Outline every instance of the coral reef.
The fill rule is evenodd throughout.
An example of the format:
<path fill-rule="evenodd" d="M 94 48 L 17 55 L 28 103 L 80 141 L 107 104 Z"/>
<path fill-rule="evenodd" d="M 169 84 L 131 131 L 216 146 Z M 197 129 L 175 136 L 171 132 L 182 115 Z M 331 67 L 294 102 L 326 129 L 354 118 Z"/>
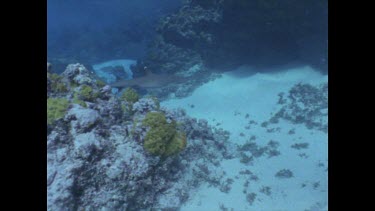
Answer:
<path fill-rule="evenodd" d="M 123 100 L 112 94 L 107 88 L 98 86 L 96 80 L 82 64 L 71 64 L 61 75 L 61 80 L 66 82 L 68 92 L 58 93 L 48 90 L 47 111 L 48 116 L 47 124 L 52 122 L 47 133 L 47 210 L 145 210 L 150 209 L 165 210 L 178 209 L 189 197 L 190 192 L 207 182 L 220 188 L 222 183 L 226 187 L 229 180 L 225 177 L 225 173 L 218 165 L 220 160 L 233 158 L 235 154 L 235 147 L 228 142 L 228 132 L 208 126 L 207 121 L 190 118 L 182 109 L 168 110 L 160 107 L 157 99 L 153 97 L 147 97 L 141 98 L 133 104 L 131 112 L 126 113 L 122 110 Z M 102 93 L 95 99 L 90 101 L 86 99 L 77 99 L 77 92 L 88 87 L 92 87 L 88 93 Z M 147 144 L 158 141 L 166 145 L 164 151 L 153 150 L 153 144 Z M 208 173 L 203 173 L 201 169 L 207 169 Z M 156 156 L 149 152 L 154 152 L 160 156 Z"/>
<path fill-rule="evenodd" d="M 241 64 L 262 65 L 282 64 L 297 60 L 303 61 L 322 69 L 326 70 L 327 66 L 327 2 L 323 0 L 318 1 L 310 0 L 303 2 L 292 0 L 288 1 L 260 0 L 255 1 L 221 0 L 207 0 L 203 1 L 187 0 L 183 5 L 180 10 L 161 19 L 157 27 L 157 32 L 159 36 L 155 39 L 154 44 L 149 50 L 149 54 L 143 63 L 157 70 L 165 69 L 167 65 L 175 69 L 174 71 L 187 70 L 185 66 L 199 60 L 204 66 L 216 68 L 234 67 Z M 179 58 L 174 57 L 169 60 L 162 55 L 169 55 L 171 51 L 179 52 L 179 55 L 186 55 Z M 195 54 L 188 58 L 187 54 Z"/>

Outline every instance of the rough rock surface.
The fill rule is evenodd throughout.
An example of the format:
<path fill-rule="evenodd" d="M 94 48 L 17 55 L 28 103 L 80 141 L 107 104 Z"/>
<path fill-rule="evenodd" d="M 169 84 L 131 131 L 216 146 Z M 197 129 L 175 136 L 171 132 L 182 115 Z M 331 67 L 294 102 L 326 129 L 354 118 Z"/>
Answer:
<path fill-rule="evenodd" d="M 150 98 L 142 98 L 134 104 L 131 111 L 124 111 L 121 106 L 123 102 L 108 92 L 106 96 L 100 95 L 83 105 L 74 101 L 74 93 L 85 85 L 90 85 L 95 93 L 100 93 L 101 89 L 95 85 L 95 79 L 90 76 L 90 72 L 81 64 L 69 65 L 62 75 L 68 82 L 69 90 L 65 93 L 48 93 L 50 97 L 63 96 L 70 101 L 70 105 L 63 118 L 57 119 L 49 128 L 47 135 L 47 210 L 148 210 L 152 208 L 159 210 L 177 210 L 189 197 L 190 192 L 204 182 L 208 182 L 216 186 L 220 185 L 225 177 L 225 173 L 217 167 L 220 160 L 233 158 L 236 149 L 227 142 L 229 134 L 225 131 L 209 126 L 205 120 L 199 120 L 188 117 L 183 110 L 167 110 L 158 106 L 156 101 Z M 187 146 L 184 151 L 174 156 L 164 159 L 148 154 L 143 147 L 143 139 L 147 130 L 140 123 L 146 114 L 151 111 L 164 112 L 169 121 L 173 120 L 177 121 L 180 130 L 185 131 L 188 141 Z M 74 83 L 77 87 L 70 87 L 70 83 Z"/>
<path fill-rule="evenodd" d="M 81 85 L 82 84 L 90 84 L 92 81 L 92 79 L 89 74 L 90 74 L 89 70 L 86 69 L 83 65 L 79 64 L 69 64 L 66 69 L 62 74 L 65 78 L 66 77 L 76 83 Z"/>

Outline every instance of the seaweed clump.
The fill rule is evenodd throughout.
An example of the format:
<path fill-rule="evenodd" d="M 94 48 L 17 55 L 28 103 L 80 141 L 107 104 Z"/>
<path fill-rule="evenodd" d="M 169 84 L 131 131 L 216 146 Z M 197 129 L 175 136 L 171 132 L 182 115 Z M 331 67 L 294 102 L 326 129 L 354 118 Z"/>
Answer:
<path fill-rule="evenodd" d="M 69 101 L 67 99 L 61 98 L 48 98 L 47 101 L 47 125 L 51 125 L 52 124 L 57 120 L 63 117 L 64 117 L 69 105 Z"/>
<path fill-rule="evenodd" d="M 80 100 L 92 102 L 97 98 L 99 97 L 99 93 L 94 91 L 92 87 L 87 85 L 82 85 L 79 91 L 75 97 L 76 98 L 78 98 Z"/>
<path fill-rule="evenodd" d="M 52 92 L 59 93 L 64 93 L 68 91 L 68 89 L 66 85 L 63 81 L 63 77 L 55 73 L 47 73 L 47 79 L 49 79 L 51 83 L 51 88 Z"/>
<path fill-rule="evenodd" d="M 107 84 L 101 80 L 97 79 L 99 80 L 96 80 L 96 85 L 100 88 L 102 88 Z"/>
<path fill-rule="evenodd" d="M 146 126 L 150 127 L 150 129 L 147 133 L 144 140 L 144 146 L 145 150 L 152 154 L 157 156 L 166 157 L 177 154 L 185 148 L 187 143 L 185 134 L 177 130 L 177 124 L 174 120 L 169 124 L 164 114 L 160 112 L 149 112 L 146 116 L 142 123 Z"/>
<path fill-rule="evenodd" d="M 122 93 L 121 98 L 121 99 L 125 101 L 126 103 L 122 105 L 122 108 L 123 112 L 128 113 L 132 113 L 133 105 L 133 104 L 139 100 L 139 96 L 135 89 L 130 88 L 126 88 L 124 92 Z"/>
<path fill-rule="evenodd" d="M 128 102 L 128 103 L 133 104 L 139 100 L 139 96 L 137 92 L 134 89 L 130 88 L 126 88 L 121 97 L 121 99 L 122 99 Z"/>

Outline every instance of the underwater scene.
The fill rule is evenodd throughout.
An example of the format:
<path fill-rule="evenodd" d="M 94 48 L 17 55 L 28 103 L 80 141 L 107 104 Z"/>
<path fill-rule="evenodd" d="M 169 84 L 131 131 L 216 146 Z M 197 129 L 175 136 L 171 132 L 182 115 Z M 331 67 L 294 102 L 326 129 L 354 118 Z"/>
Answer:
<path fill-rule="evenodd" d="M 47 210 L 52 211 L 226 211 L 328 211 L 328 0 L 56 0 L 47 0 Z"/>

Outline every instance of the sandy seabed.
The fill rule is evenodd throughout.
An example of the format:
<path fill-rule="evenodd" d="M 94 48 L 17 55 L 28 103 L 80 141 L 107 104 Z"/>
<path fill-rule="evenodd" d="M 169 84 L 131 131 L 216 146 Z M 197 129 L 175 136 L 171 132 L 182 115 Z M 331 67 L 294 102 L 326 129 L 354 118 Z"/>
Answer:
<path fill-rule="evenodd" d="M 270 119 L 274 113 L 280 109 L 278 102 L 280 92 L 287 93 L 295 85 L 301 82 L 313 85 L 319 85 L 328 81 L 328 77 L 307 66 L 268 73 L 259 73 L 249 67 L 242 67 L 232 71 L 224 73 L 222 77 L 203 85 L 195 90 L 191 96 L 181 99 L 172 99 L 162 102 L 161 105 L 170 109 L 181 107 L 186 110 L 187 114 L 193 117 L 206 119 L 209 123 L 230 132 L 230 141 L 239 145 L 243 144 L 252 136 L 256 137 L 255 142 L 260 145 L 265 145 L 271 140 L 278 141 L 280 155 L 270 158 L 265 156 L 255 159 L 251 165 L 242 163 L 239 158 L 224 160 L 220 164 L 227 174 L 234 179 L 231 189 L 228 193 L 221 192 L 216 188 L 205 185 L 201 186 L 182 207 L 181 211 L 210 211 L 223 210 L 246 211 L 250 210 L 259 211 L 281 211 L 328 210 L 328 134 L 319 130 L 309 129 L 303 124 L 294 124 L 283 119 L 271 127 L 280 129 L 272 132 L 267 132 L 267 128 L 261 126 L 261 123 Z M 283 169 L 289 169 L 294 173 L 292 178 L 275 178 L 275 173 Z M 247 170 L 253 172 L 259 179 L 253 180 L 244 188 L 248 176 L 239 173 Z M 290 146 L 297 143 L 308 143 L 308 148 L 298 150 Z M 248 193 L 255 193 L 256 197 L 251 204 L 247 199 Z M 250 118 L 255 122 L 251 127 L 246 129 Z M 259 190 L 269 188 L 269 195 Z M 290 134 L 291 129 L 294 133 Z"/>

